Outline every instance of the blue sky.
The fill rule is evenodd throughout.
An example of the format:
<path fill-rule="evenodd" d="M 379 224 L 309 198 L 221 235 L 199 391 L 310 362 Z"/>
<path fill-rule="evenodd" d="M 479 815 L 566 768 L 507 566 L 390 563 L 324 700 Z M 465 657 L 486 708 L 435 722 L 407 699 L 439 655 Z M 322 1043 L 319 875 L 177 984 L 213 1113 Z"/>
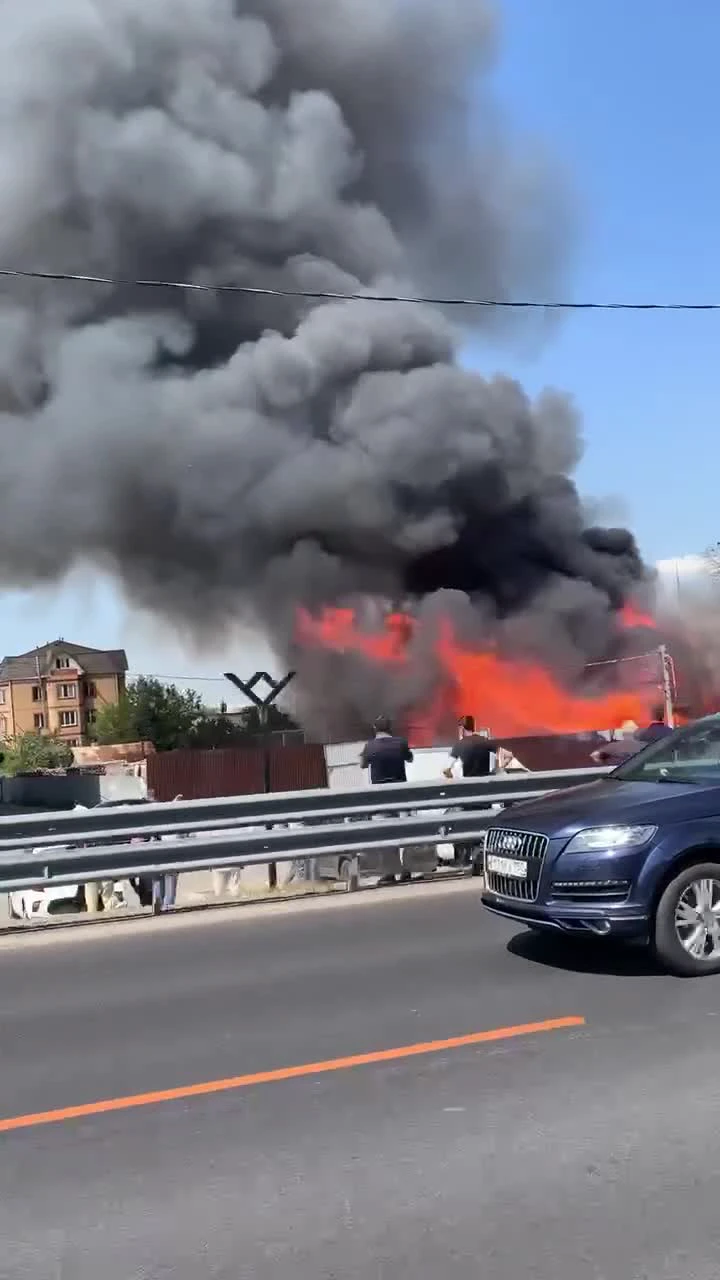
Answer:
<path fill-rule="evenodd" d="M 579 245 L 568 293 L 576 300 L 720 300 L 720 254 L 718 248 L 720 169 L 716 161 L 720 92 L 716 58 L 720 40 L 720 5 L 708 0 L 564 0 L 502 0 L 505 23 L 504 53 L 495 81 L 513 121 L 522 129 L 530 126 L 565 166 L 576 192 L 579 209 Z M 653 560 L 703 550 L 720 536 L 715 460 L 719 385 L 720 313 L 597 313 L 569 315 L 544 351 L 532 361 L 504 360 L 531 391 L 549 383 L 571 391 L 584 417 L 587 452 L 579 474 L 584 492 L 621 497 L 646 557 Z"/>
<path fill-rule="evenodd" d="M 720 39 L 720 4 L 709 0 L 593 0 L 502 0 L 505 34 L 495 84 L 507 112 L 520 132 L 532 131 L 568 173 L 578 208 L 578 244 L 566 296 L 578 299 L 641 300 L 720 300 L 720 255 L 717 251 L 720 193 L 717 139 L 720 91 L 716 62 Z M 584 493 L 622 500 L 621 515 L 630 521 L 649 561 L 700 550 L 720 537 L 715 434 L 720 360 L 720 313 L 599 313 L 568 315 L 544 347 L 523 353 L 476 353 L 484 369 L 500 368 L 517 376 L 532 393 L 549 384 L 572 392 L 583 416 L 587 448 L 578 476 Z M 61 634 L 82 643 L 127 647 L 132 668 L 177 677 L 222 671 L 226 659 L 246 672 L 267 659 L 260 645 L 243 636 L 228 654 L 192 654 L 181 635 L 173 640 L 131 617 L 108 584 L 79 575 L 51 595 L 0 594 L 3 652 L 17 652 Z M 219 699 L 227 688 L 220 682 L 200 686 L 210 699 Z"/>

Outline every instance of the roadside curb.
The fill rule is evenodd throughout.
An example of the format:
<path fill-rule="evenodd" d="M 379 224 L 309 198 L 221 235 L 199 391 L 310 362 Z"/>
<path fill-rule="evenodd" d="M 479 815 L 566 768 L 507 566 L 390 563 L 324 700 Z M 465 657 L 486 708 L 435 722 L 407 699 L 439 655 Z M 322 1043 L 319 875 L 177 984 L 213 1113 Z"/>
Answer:
<path fill-rule="evenodd" d="M 342 902 L 346 908 L 391 902 L 406 903 L 419 896 L 431 896 L 459 889 L 465 881 L 472 881 L 479 890 L 483 882 L 461 871 L 415 881 L 411 884 L 382 887 L 366 884 L 351 894 L 340 887 L 325 893 L 310 892 L 289 896 L 270 896 L 245 900 L 234 899 L 193 903 L 174 908 L 170 913 L 155 917 L 149 910 L 116 913 L 107 918 L 97 917 L 18 924 L 0 927 L 0 948 L 4 949 L 22 939 L 19 945 L 31 945 L 30 939 L 35 938 L 44 943 L 93 936 L 93 930 L 105 929 L 107 936 L 126 937 L 127 931 L 144 926 L 167 930 L 179 925 L 184 926 L 221 919 L 224 912 L 236 912 L 256 920 L 305 911 L 330 909 L 336 902 Z"/>

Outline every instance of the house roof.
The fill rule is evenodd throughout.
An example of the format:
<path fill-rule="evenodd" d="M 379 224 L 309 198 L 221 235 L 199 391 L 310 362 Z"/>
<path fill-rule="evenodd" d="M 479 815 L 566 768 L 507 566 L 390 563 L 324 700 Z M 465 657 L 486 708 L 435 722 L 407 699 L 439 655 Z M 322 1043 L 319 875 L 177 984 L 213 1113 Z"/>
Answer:
<path fill-rule="evenodd" d="M 90 676 L 98 676 L 114 674 L 124 674 L 128 668 L 127 656 L 123 649 L 111 650 L 103 650 L 67 642 L 62 638 L 23 654 L 4 657 L 0 663 L 0 682 L 19 681 L 31 681 L 37 679 L 38 667 L 43 675 L 50 671 L 55 657 L 60 654 L 75 660 L 84 673 Z"/>

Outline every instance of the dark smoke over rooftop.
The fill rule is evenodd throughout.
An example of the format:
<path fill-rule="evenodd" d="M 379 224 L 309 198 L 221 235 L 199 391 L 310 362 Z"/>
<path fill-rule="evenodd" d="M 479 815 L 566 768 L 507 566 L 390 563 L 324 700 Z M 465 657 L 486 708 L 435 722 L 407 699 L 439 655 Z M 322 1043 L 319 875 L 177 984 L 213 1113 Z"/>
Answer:
<path fill-rule="evenodd" d="M 485 380 L 453 363 L 459 335 L 441 313 L 413 304 L 332 303 L 22 282 L 4 285 L 0 301 L 0 576 L 6 586 L 52 583 L 78 562 L 92 561 L 115 573 L 131 598 L 186 630 L 218 629 L 242 615 L 258 618 L 281 653 L 288 647 L 296 603 L 328 604 L 362 592 L 398 600 L 451 588 L 477 600 L 469 625 L 506 625 L 518 643 L 576 662 L 603 649 L 609 608 L 620 604 L 644 571 L 629 533 L 587 528 L 571 475 L 582 449 L 572 405 L 556 393 L 532 403 L 511 379 Z M 501 299 L 553 288 L 566 232 L 561 193 L 532 150 L 515 148 L 482 85 L 496 46 L 492 14 L 479 0 L 73 0 L 5 0 L 0 57 L 0 265 L 107 275 L 336 291 L 453 290 Z M 476 325 L 497 324 L 496 314 L 472 314 Z"/>

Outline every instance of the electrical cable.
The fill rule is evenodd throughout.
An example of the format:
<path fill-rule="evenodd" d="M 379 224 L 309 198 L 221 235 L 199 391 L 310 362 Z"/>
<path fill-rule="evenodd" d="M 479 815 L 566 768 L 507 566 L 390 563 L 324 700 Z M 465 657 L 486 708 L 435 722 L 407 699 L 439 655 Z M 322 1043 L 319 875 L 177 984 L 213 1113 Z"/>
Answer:
<path fill-rule="evenodd" d="M 214 284 L 156 279 L 137 279 L 22 269 L 0 268 L 0 277 L 130 288 L 161 289 L 180 291 L 271 297 L 313 301 L 333 301 L 413 304 L 440 307 L 490 309 L 562 311 L 662 311 L 703 312 L 720 311 L 720 302 L 659 301 L 581 301 L 419 296 L 365 292 L 358 293 L 323 290 L 289 289 L 232 284 Z"/>

